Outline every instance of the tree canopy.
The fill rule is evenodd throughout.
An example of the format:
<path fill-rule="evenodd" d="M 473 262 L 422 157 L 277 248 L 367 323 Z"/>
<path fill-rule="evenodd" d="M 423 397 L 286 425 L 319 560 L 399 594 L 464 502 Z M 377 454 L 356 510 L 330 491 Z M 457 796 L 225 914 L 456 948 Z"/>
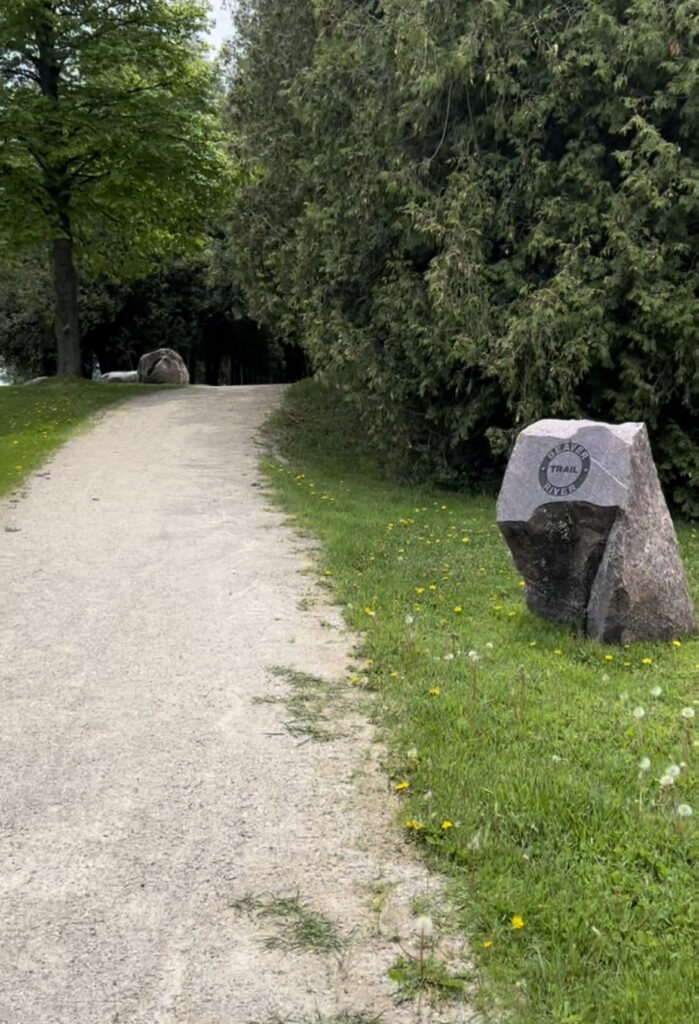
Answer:
<path fill-rule="evenodd" d="M 699 1 L 650 0 L 381 0 L 248 0 L 242 5 L 231 93 L 240 156 L 251 173 L 235 204 L 239 277 L 252 312 L 276 330 L 302 339 L 319 373 L 338 383 L 354 401 L 394 464 L 427 469 L 446 481 L 481 472 L 522 426 L 544 415 L 647 422 L 668 495 L 687 512 L 698 514 L 699 267 Z"/>
<path fill-rule="evenodd" d="M 52 257 L 59 373 L 78 374 L 80 365 L 76 266 L 89 266 L 92 271 L 122 276 L 144 271 L 152 255 L 191 249 L 204 234 L 206 221 L 219 210 L 231 177 L 222 142 L 214 68 L 207 62 L 201 37 L 209 7 L 205 0 L 4 0 L 0 15 L 0 241 L 9 252 L 47 243 Z"/>

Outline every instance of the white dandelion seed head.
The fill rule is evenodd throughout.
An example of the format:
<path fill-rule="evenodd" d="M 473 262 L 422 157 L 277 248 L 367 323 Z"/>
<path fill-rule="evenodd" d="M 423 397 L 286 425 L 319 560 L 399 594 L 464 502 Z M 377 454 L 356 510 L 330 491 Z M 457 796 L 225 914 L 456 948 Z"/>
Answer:
<path fill-rule="evenodd" d="M 650 695 L 655 698 L 661 697 L 662 693 L 662 688 L 659 686 L 653 686 L 650 691 Z"/>
<path fill-rule="evenodd" d="M 680 775 L 681 769 L 678 764 L 673 763 L 665 769 L 665 774 L 666 774 L 674 778 L 676 778 Z"/>
<path fill-rule="evenodd" d="M 433 923 L 431 918 L 425 915 L 415 918 L 414 926 L 416 934 L 423 938 L 430 938 L 433 933 Z"/>
<path fill-rule="evenodd" d="M 640 706 L 636 706 L 633 711 L 633 717 L 638 720 L 641 720 L 645 715 L 645 709 Z"/>
<path fill-rule="evenodd" d="M 678 805 L 677 810 L 678 816 L 683 817 L 690 817 L 693 813 L 691 806 L 683 803 Z"/>
<path fill-rule="evenodd" d="M 690 706 L 686 706 L 681 711 L 681 717 L 687 720 L 693 719 L 695 716 L 695 710 Z"/>
<path fill-rule="evenodd" d="M 488 642 L 484 645 L 487 650 L 491 650 L 494 648 L 494 644 L 492 642 Z"/>
<path fill-rule="evenodd" d="M 443 656 L 443 660 L 448 661 L 450 661 L 454 659 L 454 654 L 452 653 L 448 653 Z"/>
<path fill-rule="evenodd" d="M 661 787 L 668 787 L 673 786 L 675 782 L 675 777 L 666 773 L 659 779 L 659 783 Z"/>
<path fill-rule="evenodd" d="M 649 770 L 651 766 L 650 758 L 644 756 L 639 762 L 638 766 L 641 772 L 645 772 Z"/>
<path fill-rule="evenodd" d="M 623 691 L 619 694 L 619 698 L 622 702 L 623 701 L 627 700 L 629 696 L 628 691 Z"/>
<path fill-rule="evenodd" d="M 406 625 L 412 625 L 414 622 L 414 616 L 410 614 L 407 614 L 404 619 Z"/>
<path fill-rule="evenodd" d="M 470 650 L 467 655 L 468 659 L 473 663 L 479 662 L 480 658 L 478 654 L 475 650 Z"/>

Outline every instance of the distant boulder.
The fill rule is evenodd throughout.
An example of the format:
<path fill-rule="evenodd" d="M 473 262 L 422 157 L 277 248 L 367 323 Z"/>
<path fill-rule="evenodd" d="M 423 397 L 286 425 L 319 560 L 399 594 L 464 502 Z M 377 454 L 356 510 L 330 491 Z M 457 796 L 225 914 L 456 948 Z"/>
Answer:
<path fill-rule="evenodd" d="M 138 382 L 150 384 L 188 384 L 190 379 L 188 370 L 180 355 L 172 349 L 162 348 L 143 355 L 139 361 L 137 373 Z"/>
<path fill-rule="evenodd" d="M 136 383 L 138 380 L 138 371 L 112 371 L 102 374 L 99 378 L 100 382 L 123 383 Z"/>

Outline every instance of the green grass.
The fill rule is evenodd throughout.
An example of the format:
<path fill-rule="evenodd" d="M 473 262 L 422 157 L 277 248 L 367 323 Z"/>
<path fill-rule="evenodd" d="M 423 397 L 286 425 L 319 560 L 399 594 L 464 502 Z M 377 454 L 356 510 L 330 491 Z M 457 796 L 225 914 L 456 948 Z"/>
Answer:
<path fill-rule="evenodd" d="M 322 743 L 338 738 L 343 734 L 337 725 L 337 713 L 347 708 L 346 690 L 336 683 L 319 677 L 289 669 L 276 667 L 272 669 L 272 673 L 285 679 L 292 692 L 287 695 L 254 698 L 253 703 L 260 704 L 282 704 L 290 716 L 284 723 L 286 729 L 293 737 L 301 737 Z M 327 712 L 331 707 L 333 711 L 332 719 Z"/>
<path fill-rule="evenodd" d="M 276 934 L 265 940 L 265 946 L 270 949 L 279 949 L 287 951 L 306 951 L 318 953 L 337 952 L 344 947 L 345 941 L 339 932 L 336 923 L 309 906 L 297 895 L 292 896 L 261 898 L 246 896 L 232 904 L 233 909 L 261 919 L 268 918 L 274 919 L 277 930 Z"/>
<path fill-rule="evenodd" d="M 361 432 L 338 405 L 310 381 L 290 389 L 284 409 L 269 423 L 269 437 L 283 460 L 270 460 L 266 471 L 278 501 L 323 543 L 320 568 L 352 626 L 362 633 L 362 680 L 375 692 L 393 781 L 403 801 L 400 820 L 407 833 L 450 878 L 450 896 L 480 969 L 479 1006 L 487 1018 L 502 1020 L 504 1011 L 521 1024 L 688 1024 L 699 1017 L 696 1000 L 697 719 L 682 718 L 683 708 L 698 709 L 699 645 L 696 639 L 606 648 L 533 616 L 525 607 L 520 581 L 494 522 L 494 498 L 405 488 L 382 480 L 366 448 L 358 452 L 351 440 Z M 699 549 L 695 527 L 680 522 L 676 528 L 695 603 L 699 600 Z M 658 783 L 672 763 L 682 766 L 671 787 Z M 682 804 L 695 809 L 692 818 L 677 813 Z M 642 772 L 638 763 L 647 756 L 651 769 Z"/>
<path fill-rule="evenodd" d="M 82 380 L 62 380 L 54 379 L 28 386 L 0 386 L 0 496 L 12 491 L 90 417 L 103 408 L 125 399 L 155 389 L 142 385 L 104 384 Z"/>

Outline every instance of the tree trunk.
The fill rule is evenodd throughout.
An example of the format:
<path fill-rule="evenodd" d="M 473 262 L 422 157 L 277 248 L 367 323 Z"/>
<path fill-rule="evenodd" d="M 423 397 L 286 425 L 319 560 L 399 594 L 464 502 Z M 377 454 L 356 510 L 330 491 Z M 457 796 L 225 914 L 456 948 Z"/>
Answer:
<path fill-rule="evenodd" d="M 55 298 L 55 330 L 57 345 L 57 376 L 73 377 L 81 375 L 81 364 L 77 288 L 77 278 L 73 258 L 73 247 L 72 238 L 64 237 L 52 240 L 52 255 Z"/>

